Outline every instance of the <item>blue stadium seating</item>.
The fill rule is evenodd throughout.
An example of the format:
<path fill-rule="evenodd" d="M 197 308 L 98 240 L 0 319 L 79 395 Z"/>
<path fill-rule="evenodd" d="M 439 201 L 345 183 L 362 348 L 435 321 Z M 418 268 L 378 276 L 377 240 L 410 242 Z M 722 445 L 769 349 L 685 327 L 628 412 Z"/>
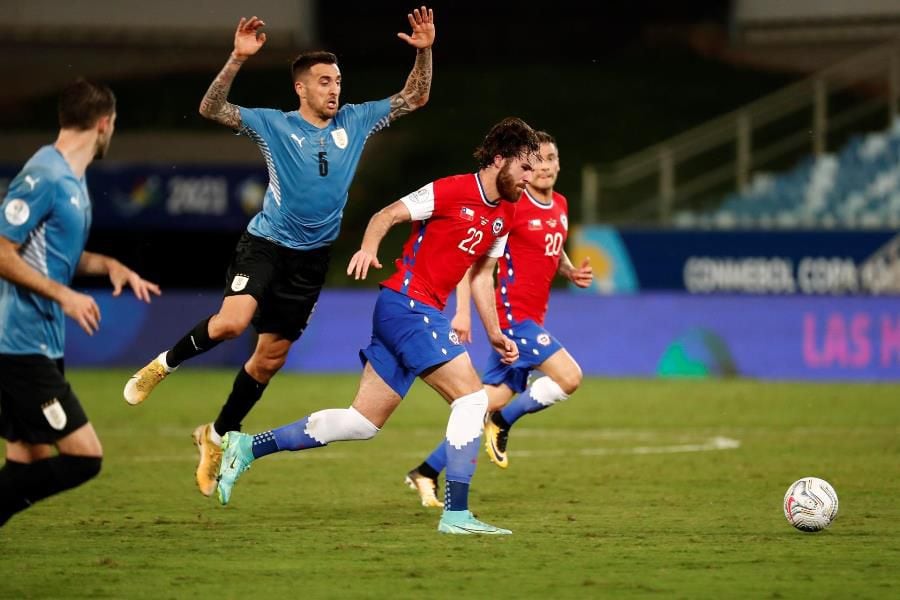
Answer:
<path fill-rule="evenodd" d="M 717 209 L 708 213 L 679 212 L 674 219 L 676 226 L 689 227 L 740 228 L 770 227 L 777 228 L 900 228 L 900 118 L 888 130 L 854 137 L 838 153 L 804 159 L 790 171 L 778 174 L 756 173 L 746 191 L 729 194 Z"/>

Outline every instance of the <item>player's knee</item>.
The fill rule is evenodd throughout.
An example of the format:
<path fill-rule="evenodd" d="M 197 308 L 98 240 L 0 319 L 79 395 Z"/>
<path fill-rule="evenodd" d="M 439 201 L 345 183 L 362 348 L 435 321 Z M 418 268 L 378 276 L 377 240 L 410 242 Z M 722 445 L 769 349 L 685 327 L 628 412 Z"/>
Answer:
<path fill-rule="evenodd" d="M 286 361 L 286 356 L 268 357 L 260 357 L 254 356 L 250 363 L 247 370 L 253 378 L 261 383 L 268 383 L 283 366 Z"/>
<path fill-rule="evenodd" d="M 238 317 L 227 316 L 220 313 L 210 320 L 208 327 L 210 338 L 214 340 L 223 340 L 236 338 L 242 334 L 249 325 L 249 320 Z"/>
<path fill-rule="evenodd" d="M 568 399 L 569 395 L 556 380 L 548 376 L 543 376 L 534 381 L 531 386 L 529 392 L 532 398 L 540 404 L 546 407 Z"/>
<path fill-rule="evenodd" d="M 583 378 L 583 374 L 581 369 L 577 364 L 571 369 L 567 370 L 567 372 L 557 378 L 554 378 L 556 382 L 565 395 L 569 396 L 575 392 L 579 388 Z"/>
<path fill-rule="evenodd" d="M 365 440 L 373 438 L 380 429 L 355 409 L 351 407 L 347 409 L 328 409 L 316 412 L 310 415 L 307 425 L 307 435 L 324 444 L 336 441 Z"/>

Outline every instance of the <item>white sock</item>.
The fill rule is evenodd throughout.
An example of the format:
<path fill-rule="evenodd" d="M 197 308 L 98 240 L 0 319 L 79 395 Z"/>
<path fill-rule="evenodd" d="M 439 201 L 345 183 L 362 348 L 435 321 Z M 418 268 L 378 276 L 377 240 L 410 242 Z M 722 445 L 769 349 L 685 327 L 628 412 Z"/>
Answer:
<path fill-rule="evenodd" d="M 157 361 L 161 363 L 165 370 L 169 373 L 173 372 L 178 367 L 170 367 L 166 361 L 166 355 L 168 351 L 164 351 L 157 357 Z"/>
<path fill-rule="evenodd" d="M 212 443 L 221 448 L 222 442 L 222 438 L 220 434 L 216 430 L 214 424 L 210 424 L 209 433 L 209 438 Z"/>

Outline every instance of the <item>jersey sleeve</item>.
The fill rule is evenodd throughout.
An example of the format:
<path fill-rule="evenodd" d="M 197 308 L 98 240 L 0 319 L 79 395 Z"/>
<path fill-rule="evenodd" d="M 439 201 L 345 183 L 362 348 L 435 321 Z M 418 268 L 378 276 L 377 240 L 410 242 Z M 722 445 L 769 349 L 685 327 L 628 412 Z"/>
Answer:
<path fill-rule="evenodd" d="M 10 184 L 5 198 L 0 206 L 0 235 L 17 244 L 23 244 L 31 231 L 40 224 L 52 208 L 56 186 L 55 181 L 44 172 L 40 170 L 22 170 Z"/>
<path fill-rule="evenodd" d="M 435 204 L 434 183 L 432 182 L 409 194 L 400 199 L 409 210 L 412 220 L 425 220 L 431 217 L 434 211 Z"/>
<path fill-rule="evenodd" d="M 506 247 L 509 234 L 507 233 L 500 237 L 496 238 L 492 244 L 487 251 L 487 255 L 492 258 L 499 258 L 503 256 Z"/>
<path fill-rule="evenodd" d="M 268 123 L 273 114 L 281 115 L 281 112 L 273 109 L 255 108 L 247 108 L 238 106 L 241 119 L 241 126 L 237 133 L 246 135 L 252 139 L 268 137 L 270 130 Z"/>
<path fill-rule="evenodd" d="M 368 137 L 373 134 L 388 126 L 390 122 L 389 116 L 390 112 L 390 98 L 386 98 L 381 100 L 368 102 L 361 104 L 349 104 L 344 107 L 353 123 L 365 132 L 365 136 Z"/>

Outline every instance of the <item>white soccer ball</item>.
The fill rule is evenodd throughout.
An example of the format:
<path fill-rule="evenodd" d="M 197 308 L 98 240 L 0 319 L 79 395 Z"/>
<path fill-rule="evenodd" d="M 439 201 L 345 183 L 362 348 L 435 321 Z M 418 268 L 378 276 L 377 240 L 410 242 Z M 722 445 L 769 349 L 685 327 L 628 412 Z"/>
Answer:
<path fill-rule="evenodd" d="M 789 523 L 799 530 L 807 532 L 814 532 L 826 529 L 837 516 L 839 504 L 837 495 L 834 489 L 827 481 L 814 477 L 806 477 L 796 481 L 788 488 L 784 498 L 784 514 Z"/>

